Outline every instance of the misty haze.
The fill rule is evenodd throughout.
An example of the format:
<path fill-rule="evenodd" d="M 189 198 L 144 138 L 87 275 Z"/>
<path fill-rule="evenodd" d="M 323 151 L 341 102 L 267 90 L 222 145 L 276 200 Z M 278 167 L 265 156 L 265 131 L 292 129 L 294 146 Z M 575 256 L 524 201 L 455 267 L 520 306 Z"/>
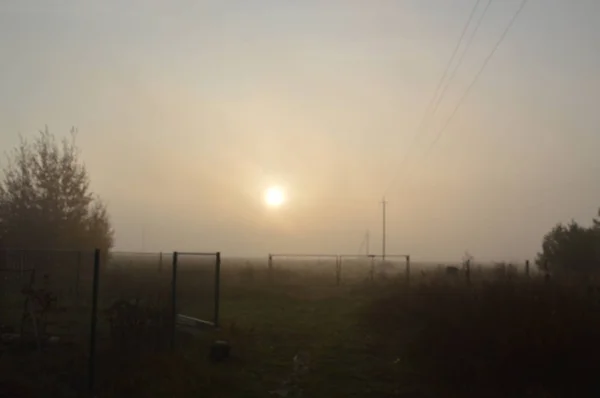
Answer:
<path fill-rule="evenodd" d="M 139 396 L 424 397 L 435 396 L 593 396 L 600 391 L 593 378 L 600 305 L 600 114 L 597 110 L 600 62 L 600 3 L 593 0 L 270 1 L 63 1 L 23 0 L 0 3 L 0 145 L 0 335 L 0 396 Z"/>

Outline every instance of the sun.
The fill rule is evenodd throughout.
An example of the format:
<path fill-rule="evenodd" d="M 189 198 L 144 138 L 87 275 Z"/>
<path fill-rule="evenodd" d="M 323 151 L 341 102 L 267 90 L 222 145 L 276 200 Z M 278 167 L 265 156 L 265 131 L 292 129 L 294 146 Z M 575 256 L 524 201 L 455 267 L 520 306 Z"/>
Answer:
<path fill-rule="evenodd" d="M 284 204 L 285 200 L 285 195 L 283 189 L 279 187 L 274 186 L 269 188 L 265 191 L 264 198 L 265 204 L 270 207 L 279 207 Z"/>

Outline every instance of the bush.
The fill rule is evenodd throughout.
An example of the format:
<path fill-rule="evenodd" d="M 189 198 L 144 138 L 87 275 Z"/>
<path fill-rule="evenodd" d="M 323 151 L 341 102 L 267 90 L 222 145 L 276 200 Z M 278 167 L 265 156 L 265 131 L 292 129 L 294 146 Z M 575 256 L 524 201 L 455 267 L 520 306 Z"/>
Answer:
<path fill-rule="evenodd" d="M 573 221 L 567 225 L 559 224 L 554 227 L 551 231 L 544 236 L 542 246 L 542 252 L 537 255 L 536 263 L 543 271 L 558 272 L 565 272 L 572 271 L 582 274 L 588 274 L 593 272 L 600 271 L 600 222 L 594 219 L 592 227 L 584 227 Z"/>
<path fill-rule="evenodd" d="M 464 396 L 470 393 L 488 396 L 523 396 L 533 390 L 552 391 L 555 397 L 598 389 L 595 368 L 600 352 L 596 337 L 600 331 L 599 298 L 596 293 L 572 286 L 531 282 L 532 284 L 495 282 L 484 287 L 456 287 L 441 285 L 426 285 L 414 288 L 409 292 L 392 292 L 375 301 L 365 314 L 369 329 L 375 332 L 383 347 L 396 347 L 393 355 L 403 358 L 415 368 L 416 373 L 422 375 L 424 384 L 437 379 L 447 391 L 454 391 Z"/>

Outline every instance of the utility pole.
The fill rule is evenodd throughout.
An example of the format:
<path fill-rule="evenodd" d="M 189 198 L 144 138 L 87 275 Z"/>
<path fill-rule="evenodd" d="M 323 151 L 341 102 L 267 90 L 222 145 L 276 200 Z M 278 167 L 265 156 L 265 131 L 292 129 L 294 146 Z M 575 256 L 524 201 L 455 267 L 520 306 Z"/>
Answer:
<path fill-rule="evenodd" d="M 370 252 L 370 234 L 369 230 L 367 230 L 366 235 L 366 255 L 369 256 Z"/>
<path fill-rule="evenodd" d="M 383 209 L 382 218 L 382 227 L 383 231 L 382 236 L 382 261 L 385 261 L 386 249 L 386 207 L 387 201 L 383 197 L 382 204 L 383 206 L 382 211 Z"/>

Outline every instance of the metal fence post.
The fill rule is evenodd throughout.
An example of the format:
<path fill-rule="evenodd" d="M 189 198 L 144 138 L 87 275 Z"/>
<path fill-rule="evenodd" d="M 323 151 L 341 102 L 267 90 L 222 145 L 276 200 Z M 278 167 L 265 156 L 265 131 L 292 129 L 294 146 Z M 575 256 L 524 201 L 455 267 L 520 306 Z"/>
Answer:
<path fill-rule="evenodd" d="M 221 257 L 221 253 L 217 251 L 216 255 L 215 282 L 215 289 L 214 293 L 215 295 L 214 299 L 215 304 L 214 313 L 214 323 L 215 327 L 219 327 L 219 320 L 220 298 L 220 279 Z"/>
<path fill-rule="evenodd" d="M 88 376 L 88 387 L 91 392 L 94 389 L 95 377 L 96 349 L 97 325 L 98 297 L 99 293 L 99 280 L 100 258 L 100 250 L 96 249 L 94 253 L 93 286 L 92 291 L 92 309 L 91 314 L 90 337 L 90 344 L 89 351 L 90 349 Z"/>
<path fill-rule="evenodd" d="M 177 318 L 177 281 L 177 270 L 178 256 L 178 252 L 174 252 L 172 259 L 172 271 L 171 294 L 171 309 L 172 313 L 171 326 L 171 340 L 170 344 L 172 349 L 174 349 L 175 345 L 176 324 Z"/>

